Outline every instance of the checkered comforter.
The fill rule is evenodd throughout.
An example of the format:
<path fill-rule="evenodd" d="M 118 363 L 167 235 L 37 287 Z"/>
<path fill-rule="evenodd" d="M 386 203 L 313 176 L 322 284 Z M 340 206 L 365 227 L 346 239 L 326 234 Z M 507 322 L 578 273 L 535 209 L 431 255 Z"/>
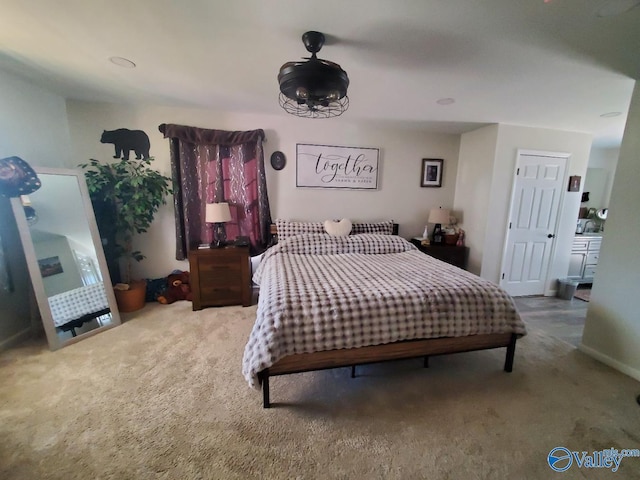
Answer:
<path fill-rule="evenodd" d="M 71 321 L 76 320 L 86 315 L 100 311 L 109 307 L 104 285 L 103 282 L 81 287 L 59 294 L 52 296 L 48 299 L 55 327 L 60 327 Z"/>
<path fill-rule="evenodd" d="M 510 296 L 498 286 L 477 276 L 423 254 L 407 241 L 397 236 L 367 234 L 344 237 L 331 237 L 325 234 L 304 234 L 289 238 L 267 251 L 253 278 L 260 286 L 257 318 L 245 349 L 243 361 L 243 375 L 252 387 L 259 388 L 257 374 L 287 355 L 381 344 L 410 339 L 465 336 L 469 335 L 512 332 L 521 335 L 527 333 Z"/>

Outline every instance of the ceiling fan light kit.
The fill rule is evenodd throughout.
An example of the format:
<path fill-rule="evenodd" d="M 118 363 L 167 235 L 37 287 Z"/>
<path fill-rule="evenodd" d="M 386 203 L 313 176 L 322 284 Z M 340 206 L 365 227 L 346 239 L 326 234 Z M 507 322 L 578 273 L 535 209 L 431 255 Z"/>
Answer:
<path fill-rule="evenodd" d="M 281 66 L 278 76 L 280 90 L 279 99 L 280 106 L 289 114 L 307 118 L 328 118 L 338 116 L 345 112 L 349 105 L 347 91 L 349 80 L 346 72 L 336 63 L 326 60 L 317 58 L 317 54 L 325 43 L 325 37 L 321 32 L 309 31 L 302 35 L 302 40 L 306 48 L 312 55 L 304 59 L 307 61 L 288 62 Z"/>

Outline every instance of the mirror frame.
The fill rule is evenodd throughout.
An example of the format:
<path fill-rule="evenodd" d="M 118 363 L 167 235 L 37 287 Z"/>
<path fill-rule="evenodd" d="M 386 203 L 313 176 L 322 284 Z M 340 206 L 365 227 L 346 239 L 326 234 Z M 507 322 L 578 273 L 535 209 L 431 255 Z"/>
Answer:
<path fill-rule="evenodd" d="M 73 169 L 33 167 L 37 174 L 56 175 L 74 177 L 77 181 L 82 199 L 84 210 L 94 247 L 112 318 L 109 324 L 88 331 L 66 340 L 61 340 L 58 336 L 46 293 L 29 227 L 20 197 L 11 198 L 11 204 L 21 240 L 32 284 L 46 336 L 51 350 L 56 350 L 122 324 L 116 301 L 94 213 L 83 171 Z"/>

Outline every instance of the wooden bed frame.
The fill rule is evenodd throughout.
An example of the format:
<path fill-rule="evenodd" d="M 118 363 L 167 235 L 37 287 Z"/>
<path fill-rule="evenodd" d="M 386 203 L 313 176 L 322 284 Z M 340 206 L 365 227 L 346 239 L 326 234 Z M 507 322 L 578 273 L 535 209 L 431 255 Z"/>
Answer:
<path fill-rule="evenodd" d="M 269 377 L 274 376 L 341 367 L 352 366 L 351 377 L 355 377 L 355 367 L 359 365 L 394 360 L 424 357 L 424 366 L 428 367 L 428 358 L 431 356 L 505 347 L 507 348 L 504 369 L 507 373 L 512 371 L 517 335 L 510 333 L 502 334 L 475 335 L 463 337 L 447 337 L 412 340 L 357 348 L 333 350 L 291 355 L 284 357 L 268 368 L 261 371 L 258 375 L 262 385 L 263 397 L 263 408 L 270 408 Z"/>
<path fill-rule="evenodd" d="M 474 335 L 462 337 L 447 337 L 409 340 L 385 344 L 346 349 L 340 349 L 300 354 L 289 355 L 279 360 L 270 367 L 259 372 L 258 376 L 262 386 L 263 396 L 263 408 L 270 408 L 269 378 L 275 376 L 341 367 L 351 367 L 351 378 L 355 377 L 356 366 L 366 364 L 395 360 L 424 357 L 424 366 L 428 367 L 428 360 L 430 356 L 506 347 L 506 355 L 504 367 L 504 371 L 511 372 L 513 367 L 517 335 L 512 333 Z M 277 233 L 275 225 L 271 225 L 271 234 Z M 394 224 L 394 234 L 398 235 L 398 224 Z"/>

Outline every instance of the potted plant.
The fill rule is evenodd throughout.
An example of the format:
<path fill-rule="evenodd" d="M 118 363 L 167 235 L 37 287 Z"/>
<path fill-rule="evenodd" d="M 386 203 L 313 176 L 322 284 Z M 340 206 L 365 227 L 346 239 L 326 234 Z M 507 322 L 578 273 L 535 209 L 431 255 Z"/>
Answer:
<path fill-rule="evenodd" d="M 171 193 L 171 178 L 162 175 L 151 167 L 151 162 L 155 159 L 151 157 L 143 159 L 121 159 L 116 162 L 104 164 L 94 159 L 79 166 L 84 169 L 88 188 L 96 214 L 98 226 L 103 243 L 111 277 L 116 284 L 114 288 L 120 311 L 127 312 L 136 310 L 144 306 L 146 290 L 146 281 L 131 281 L 131 268 L 133 260 L 140 261 L 146 257 L 139 251 L 133 249 L 133 237 L 137 234 L 146 232 L 160 206 L 166 203 L 166 196 Z"/>

